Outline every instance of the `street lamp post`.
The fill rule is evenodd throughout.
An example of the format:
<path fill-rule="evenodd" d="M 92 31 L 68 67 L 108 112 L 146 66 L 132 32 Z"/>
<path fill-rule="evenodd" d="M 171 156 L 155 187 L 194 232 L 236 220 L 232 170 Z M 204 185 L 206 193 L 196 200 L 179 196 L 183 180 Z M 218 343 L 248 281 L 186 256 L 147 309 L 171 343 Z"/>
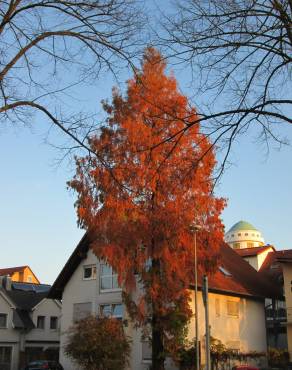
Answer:
<path fill-rule="evenodd" d="M 194 236 L 195 238 L 194 243 L 194 247 L 195 271 L 195 336 L 196 356 L 196 369 L 199 370 L 200 368 L 200 361 L 199 342 L 199 338 L 198 317 L 198 271 L 197 266 L 198 268 L 197 257 L 197 232 L 200 228 L 200 226 L 198 225 L 192 225 L 192 228 L 194 232 Z"/>

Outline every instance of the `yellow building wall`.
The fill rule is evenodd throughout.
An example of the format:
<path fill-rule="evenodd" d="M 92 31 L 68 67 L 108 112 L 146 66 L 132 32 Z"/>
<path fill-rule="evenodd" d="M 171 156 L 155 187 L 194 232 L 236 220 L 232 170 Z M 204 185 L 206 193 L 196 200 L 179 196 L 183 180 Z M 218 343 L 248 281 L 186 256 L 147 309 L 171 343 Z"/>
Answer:
<path fill-rule="evenodd" d="M 225 345 L 231 349 L 235 349 L 245 353 L 253 352 L 266 353 L 267 347 L 265 319 L 264 302 L 246 298 L 236 297 L 226 294 L 227 295 L 209 293 L 209 313 L 210 335 L 214 338 L 218 339 Z M 205 363 L 205 311 L 201 292 L 198 292 L 198 305 L 199 311 L 198 315 L 199 327 L 199 338 L 201 343 L 202 357 L 202 363 Z M 192 318 L 189 328 L 189 339 L 192 340 L 195 336 L 195 317 Z M 228 309 L 229 302 L 235 302 L 238 309 L 238 314 L 231 315 Z M 194 292 L 192 292 L 192 307 L 194 307 Z"/>
<path fill-rule="evenodd" d="M 34 274 L 31 269 L 28 266 L 23 269 L 23 270 L 19 272 L 15 272 L 11 277 L 11 280 L 17 282 L 22 282 L 38 284 L 40 283 L 39 281 Z"/>
<path fill-rule="evenodd" d="M 292 358 L 292 263 L 284 263 L 280 265 L 282 265 L 284 282 L 284 292 L 286 304 L 287 314 L 287 333 L 288 349 L 290 357 L 290 361 Z"/>

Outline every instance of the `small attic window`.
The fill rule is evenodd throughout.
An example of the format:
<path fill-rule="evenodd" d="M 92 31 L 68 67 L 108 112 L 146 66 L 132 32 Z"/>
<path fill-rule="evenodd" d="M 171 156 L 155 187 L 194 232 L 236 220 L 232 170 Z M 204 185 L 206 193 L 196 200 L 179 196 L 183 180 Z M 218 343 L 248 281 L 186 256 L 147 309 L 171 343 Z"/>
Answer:
<path fill-rule="evenodd" d="M 230 277 L 232 276 L 232 274 L 222 266 L 219 266 L 219 271 L 225 275 L 225 276 Z"/>
<path fill-rule="evenodd" d="M 232 234 L 231 237 L 234 237 L 234 234 Z"/>
<path fill-rule="evenodd" d="M 245 233 L 245 236 L 248 236 L 248 233 Z"/>
<path fill-rule="evenodd" d="M 241 233 L 238 233 L 238 236 L 241 236 Z"/>

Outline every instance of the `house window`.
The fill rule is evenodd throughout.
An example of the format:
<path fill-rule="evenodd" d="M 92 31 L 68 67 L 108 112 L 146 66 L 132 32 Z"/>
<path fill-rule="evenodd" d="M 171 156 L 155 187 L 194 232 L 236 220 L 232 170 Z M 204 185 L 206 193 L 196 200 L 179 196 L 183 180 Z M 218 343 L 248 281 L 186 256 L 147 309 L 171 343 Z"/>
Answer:
<path fill-rule="evenodd" d="M 58 325 L 58 317 L 53 316 L 51 317 L 50 318 L 50 329 L 55 330 L 57 329 Z"/>
<path fill-rule="evenodd" d="M 12 347 L 8 346 L 0 346 L 0 369 L 3 370 L 10 370 L 11 368 L 12 351 Z"/>
<path fill-rule="evenodd" d="M 120 290 L 120 288 L 118 284 L 118 275 L 113 271 L 112 267 L 111 267 L 106 264 L 101 264 L 100 269 L 101 269 L 100 278 L 100 287 L 101 291 L 110 290 Z"/>
<path fill-rule="evenodd" d="M 228 341 L 227 343 L 227 347 L 235 353 L 239 353 L 240 349 L 240 341 Z"/>
<path fill-rule="evenodd" d="M 104 317 L 113 317 L 118 319 L 122 319 L 123 317 L 123 305 L 119 303 L 120 304 L 108 304 L 100 305 L 100 315 Z"/>
<path fill-rule="evenodd" d="M 5 313 L 0 313 L 0 328 L 7 328 L 7 323 L 8 325 L 7 318 L 9 316 Z"/>
<path fill-rule="evenodd" d="M 239 317 L 239 303 L 235 301 L 227 301 L 227 314 L 230 316 Z"/>
<path fill-rule="evenodd" d="M 147 361 L 147 362 L 152 360 L 152 350 L 150 341 L 143 341 L 142 344 L 142 361 Z"/>
<path fill-rule="evenodd" d="M 76 323 L 76 322 L 85 318 L 91 315 L 92 311 L 92 303 L 90 302 L 86 302 L 84 303 L 79 303 L 73 304 L 73 322 Z"/>
<path fill-rule="evenodd" d="M 87 265 L 83 267 L 83 279 L 86 280 L 96 279 L 96 265 Z"/>
<path fill-rule="evenodd" d="M 27 282 L 32 283 L 32 277 L 30 274 L 27 278 Z"/>
<path fill-rule="evenodd" d="M 216 317 L 219 317 L 220 315 L 220 301 L 217 297 L 215 300 L 215 311 Z"/>
<path fill-rule="evenodd" d="M 240 249 L 240 243 L 233 243 L 233 248 L 236 249 Z"/>
<path fill-rule="evenodd" d="M 247 248 L 253 248 L 254 246 L 255 245 L 251 242 L 248 242 L 247 244 Z"/>
<path fill-rule="evenodd" d="M 40 329 L 44 329 L 45 327 L 45 316 L 38 316 L 37 319 L 37 328 Z"/>

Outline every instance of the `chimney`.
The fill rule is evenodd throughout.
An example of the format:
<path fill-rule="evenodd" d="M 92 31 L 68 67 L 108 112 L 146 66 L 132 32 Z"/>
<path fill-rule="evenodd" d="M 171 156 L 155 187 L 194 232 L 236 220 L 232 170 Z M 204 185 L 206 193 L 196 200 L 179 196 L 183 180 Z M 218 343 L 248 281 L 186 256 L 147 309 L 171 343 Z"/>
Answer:
<path fill-rule="evenodd" d="M 3 278 L 2 280 L 2 284 L 3 288 L 7 290 L 8 291 L 10 291 L 12 287 L 12 284 L 11 277 L 8 275 L 5 276 L 1 278 Z"/>

